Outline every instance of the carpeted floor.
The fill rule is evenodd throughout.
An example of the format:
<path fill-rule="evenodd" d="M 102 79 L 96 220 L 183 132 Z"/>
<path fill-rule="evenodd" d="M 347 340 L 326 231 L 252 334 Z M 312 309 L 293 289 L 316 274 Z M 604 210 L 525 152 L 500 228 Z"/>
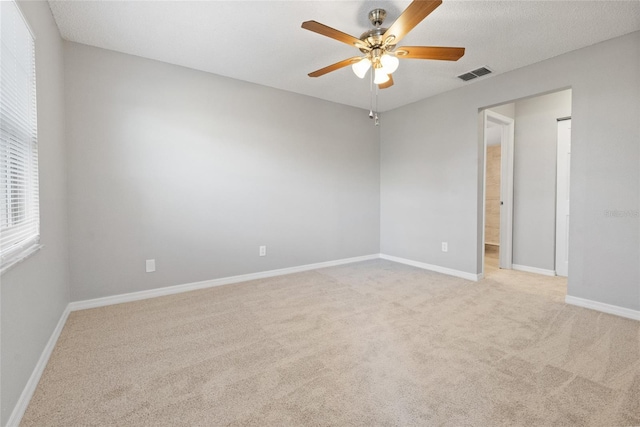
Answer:
<path fill-rule="evenodd" d="M 563 304 L 567 284 L 564 279 L 493 269 L 486 280 L 475 283 L 382 260 L 377 260 L 71 313 L 21 425 L 30 426 L 118 425 L 123 426 L 309 425 L 532 426 L 567 425 L 623 426 L 640 424 L 640 322 Z"/>

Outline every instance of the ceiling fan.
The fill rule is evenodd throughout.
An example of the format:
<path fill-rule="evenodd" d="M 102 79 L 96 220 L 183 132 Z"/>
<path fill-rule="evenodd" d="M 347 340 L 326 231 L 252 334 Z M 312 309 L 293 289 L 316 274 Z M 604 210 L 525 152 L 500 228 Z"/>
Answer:
<path fill-rule="evenodd" d="M 443 0 L 414 0 L 393 24 L 388 28 L 383 28 L 382 24 L 386 16 L 386 10 L 377 8 L 371 11 L 368 16 L 374 27 L 357 38 L 315 21 L 306 21 L 302 23 L 302 28 L 334 39 L 358 48 L 364 55 L 352 57 L 307 74 L 311 77 L 318 77 L 328 73 L 351 65 L 354 72 L 359 78 L 364 78 L 369 68 L 373 68 L 374 82 L 382 89 L 387 88 L 393 85 L 392 73 L 396 70 L 399 64 L 398 58 L 405 59 L 426 59 L 456 61 L 464 55 L 465 49 L 460 47 L 405 46 L 396 48 L 397 43 L 441 4 Z"/>

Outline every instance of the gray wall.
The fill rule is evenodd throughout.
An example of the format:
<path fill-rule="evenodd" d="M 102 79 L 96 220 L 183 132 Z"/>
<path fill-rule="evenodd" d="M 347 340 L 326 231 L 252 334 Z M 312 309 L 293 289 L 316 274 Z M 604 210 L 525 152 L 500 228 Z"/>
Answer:
<path fill-rule="evenodd" d="M 557 118 L 571 116 L 571 90 L 567 90 L 515 102 L 514 176 L 513 264 L 555 271 L 556 172 L 557 146 Z"/>
<path fill-rule="evenodd" d="M 381 119 L 381 253 L 471 273 L 476 273 L 478 199 L 476 183 L 478 177 L 477 106 L 470 104 L 464 91 L 457 90 L 445 93 L 414 104 L 385 113 Z M 442 241 L 448 241 L 448 253 L 441 252 Z M 468 121 L 472 115 L 475 121 L 470 128 Z"/>
<path fill-rule="evenodd" d="M 69 301 L 69 272 L 67 238 L 66 181 L 64 122 L 63 50 L 61 39 L 46 2 L 35 2 L 26 1 L 18 3 L 36 37 L 36 69 L 38 104 L 38 122 L 40 190 L 41 242 L 45 246 L 39 252 L 11 269 L 1 276 L 1 398 L 1 424 L 5 425 L 45 346 Z"/>
<path fill-rule="evenodd" d="M 69 209 L 72 300 L 81 300 L 293 266 L 379 253 L 379 157 L 378 128 L 374 127 L 366 111 L 137 57 L 67 42 L 65 48 L 67 126 L 69 174 Z M 145 259 L 156 259 L 157 273 L 145 273 Z M 258 257 L 258 245 L 267 245 L 267 257 Z"/>
<path fill-rule="evenodd" d="M 509 103 L 497 106 L 496 106 L 489 108 L 489 110 L 502 115 L 510 118 L 515 119 L 515 103 Z"/>
<path fill-rule="evenodd" d="M 478 231 L 482 213 L 482 144 L 478 136 L 478 112 L 485 107 L 571 87 L 573 95 L 572 110 L 572 131 L 571 212 L 568 295 L 640 310 L 640 228 L 637 216 L 612 217 L 605 214 L 607 210 L 635 211 L 639 209 L 640 181 L 640 31 L 614 39 L 497 76 L 385 113 L 381 129 L 381 253 L 392 255 L 472 273 L 481 272 L 479 257 L 481 242 Z M 449 253 L 440 252 L 440 241 L 449 241 Z"/>

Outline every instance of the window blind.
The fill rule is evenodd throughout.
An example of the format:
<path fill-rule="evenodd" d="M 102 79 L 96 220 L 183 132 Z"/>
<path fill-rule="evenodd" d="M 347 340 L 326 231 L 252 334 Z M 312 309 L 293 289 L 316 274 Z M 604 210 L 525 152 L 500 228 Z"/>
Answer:
<path fill-rule="evenodd" d="M 0 257 L 2 267 L 16 258 L 23 252 L 39 242 L 39 197 L 38 174 L 37 125 L 35 55 L 34 39 L 15 1 L 2 1 L 0 7 L 0 31 L 1 35 L 0 50 L 0 237 Z"/>

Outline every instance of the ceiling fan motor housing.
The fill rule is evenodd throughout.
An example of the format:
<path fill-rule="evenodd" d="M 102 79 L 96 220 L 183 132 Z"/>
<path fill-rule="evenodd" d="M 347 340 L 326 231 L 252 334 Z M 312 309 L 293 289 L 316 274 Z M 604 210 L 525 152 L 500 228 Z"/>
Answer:
<path fill-rule="evenodd" d="M 386 30 L 386 29 L 379 27 L 365 32 L 360 36 L 360 40 L 362 40 L 368 47 L 368 49 L 360 48 L 360 49 L 364 54 L 371 49 L 382 45 L 382 36 Z"/>
<path fill-rule="evenodd" d="M 380 27 L 386 16 L 386 11 L 383 9 L 375 9 L 369 12 L 369 19 L 375 28 L 367 31 L 361 34 L 360 38 L 368 47 L 368 49 L 360 48 L 361 52 L 367 54 L 370 50 L 380 48 L 387 52 L 391 52 L 395 48 L 395 44 L 391 44 L 395 38 L 395 36 L 389 37 L 389 40 L 384 40 L 383 37 L 387 30 L 387 28 Z"/>

